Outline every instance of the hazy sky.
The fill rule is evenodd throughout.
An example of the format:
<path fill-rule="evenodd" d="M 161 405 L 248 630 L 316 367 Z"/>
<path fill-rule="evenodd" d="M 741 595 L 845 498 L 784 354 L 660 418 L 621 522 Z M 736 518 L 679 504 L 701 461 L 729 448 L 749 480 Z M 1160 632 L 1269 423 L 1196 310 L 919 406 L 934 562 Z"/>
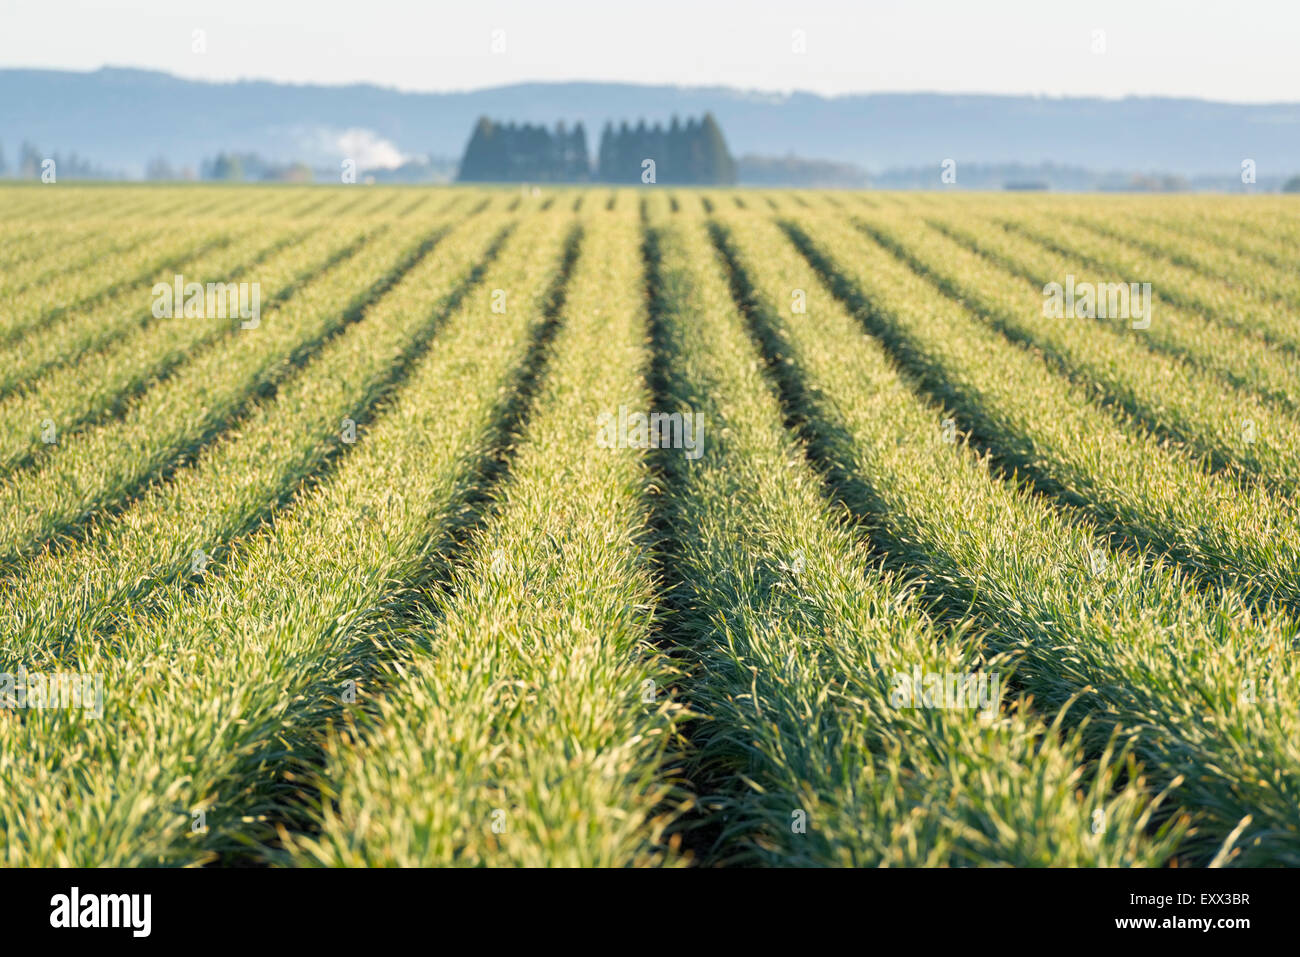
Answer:
<path fill-rule="evenodd" d="M 198 79 L 254 78 L 335 84 L 363 81 L 410 90 L 468 89 L 532 80 L 584 79 L 692 85 L 725 85 L 773 91 L 808 90 L 826 93 L 915 90 L 1113 96 L 1153 94 L 1248 102 L 1300 100 L 1300 0 L 1220 0 L 890 0 L 754 0 L 726 3 L 709 0 L 560 0 L 427 2 L 382 0 L 271 0 L 66 2 L 62 0 L 0 0 L 0 65 L 90 70 L 103 65 L 150 67 Z M 195 52 L 195 30 L 203 30 L 206 52 Z M 797 53 L 800 30 L 806 52 Z"/>

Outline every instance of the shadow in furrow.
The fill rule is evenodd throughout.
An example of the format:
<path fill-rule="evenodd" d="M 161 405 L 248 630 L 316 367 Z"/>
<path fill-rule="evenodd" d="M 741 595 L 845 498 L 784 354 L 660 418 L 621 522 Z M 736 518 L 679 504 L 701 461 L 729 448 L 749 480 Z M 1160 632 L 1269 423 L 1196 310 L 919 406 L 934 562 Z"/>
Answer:
<path fill-rule="evenodd" d="M 713 222 L 713 239 L 732 277 L 732 295 L 751 324 L 751 330 L 762 351 L 789 424 L 803 442 L 813 468 L 825 478 L 827 497 L 844 507 L 887 566 L 909 578 L 925 601 L 929 614 L 938 621 L 974 621 L 989 632 L 991 651 L 1015 650 L 999 647 L 1000 620 L 1015 613 L 999 601 L 997 611 L 976 607 L 976 586 L 944 574 L 941 581 L 934 571 L 944 565 L 942 548 L 897 537 L 882 520 L 892 506 L 863 478 L 846 475 L 837 462 L 848 459 L 844 449 L 848 434 L 830 423 L 824 396 L 808 384 L 785 343 L 778 318 L 760 301 L 724 230 Z M 1032 681 L 1013 667 L 1005 686 L 1004 709 L 1025 696 L 1018 707 L 1038 714 Z M 829 266 L 823 271 L 826 259 L 799 230 L 786 230 L 795 244 L 830 286 L 852 282 Z M 886 349 L 900 368 L 901 378 L 912 390 L 943 400 L 947 394 L 927 390 L 921 381 L 925 371 L 908 367 L 905 358 L 886 343 Z M 1085 740 L 1084 753 L 1090 762 L 1081 768 L 1080 788 L 1090 789 L 1098 766 L 1093 763 L 1106 748 L 1102 739 Z M 859 292 L 841 300 L 878 339 L 870 306 Z M 1066 522 L 1083 525 L 1087 516 L 1041 492 L 1034 492 Z M 1146 832 L 1153 837 L 1180 807 L 1171 802 L 1152 816 Z M 1098 545 L 1122 551 L 1143 562 L 1150 560 L 1127 539 L 1117 543 L 1098 537 Z M 1130 781 L 1128 769 L 1117 776 L 1113 793 L 1119 793 Z M 1017 476 L 1004 471 L 999 477 L 1031 492 Z M 1076 727 L 1081 713 L 1072 711 L 1064 726 Z M 989 458 L 994 451 L 973 441 L 971 446 Z M 1051 713 L 1039 713 L 1048 725 Z"/>
<path fill-rule="evenodd" d="M 331 201 L 332 195 L 327 193 L 314 201 L 308 203 L 295 213 L 289 214 L 296 218 L 302 218 L 307 216 L 316 215 Z"/>
<path fill-rule="evenodd" d="M 0 346 L 12 345 L 47 327 L 69 314 L 82 311 L 103 303 L 125 291 L 147 284 L 151 285 L 160 273 L 173 270 L 187 262 L 230 245 L 233 241 L 233 235 L 223 234 L 170 254 L 130 277 L 112 283 L 71 303 L 57 306 L 43 312 L 30 322 L 14 324 L 0 332 Z M 0 398 L 15 390 L 11 389 L 0 394 Z"/>
<path fill-rule="evenodd" d="M 395 206 L 401 197 L 400 192 L 394 192 L 372 209 L 365 212 L 364 215 L 371 216 L 377 216 L 394 215 L 388 212 L 389 208 Z"/>
<path fill-rule="evenodd" d="M 545 295 L 541 321 L 532 332 L 523 361 L 503 385 L 483 454 L 471 467 L 465 490 L 449 512 L 458 516 L 454 523 L 432 532 L 434 541 L 426 543 L 429 560 L 420 579 L 400 583 L 376 609 L 368 631 L 352 644 L 352 652 L 343 662 L 342 676 L 368 689 L 368 705 L 355 731 L 364 739 L 366 718 L 374 718 L 376 705 L 393 673 L 383 666 L 397 659 L 413 631 L 427 631 L 429 622 L 437 617 L 438 598 L 445 595 L 455 567 L 463 561 L 499 505 L 501 489 L 508 483 L 511 465 L 551 359 L 552 344 L 562 324 L 569 281 L 582 248 L 583 228 L 575 224 L 567 235 L 559 269 Z M 315 731 L 288 744 L 273 741 L 267 763 L 282 783 L 272 827 L 297 835 L 315 835 L 311 812 L 321 802 L 318 789 L 302 785 L 324 770 L 326 759 Z M 212 866 L 277 864 L 281 841 L 268 836 L 267 843 L 246 853 L 221 855 Z M 343 707 L 331 696 L 307 727 L 315 728 L 344 718 Z"/>
<path fill-rule="evenodd" d="M 654 490 L 649 505 L 651 560 L 659 586 L 659 602 L 651 638 L 656 647 L 680 667 L 681 679 L 668 690 L 673 700 L 685 706 L 690 717 L 680 726 L 680 755 L 669 755 L 682 769 L 681 789 L 692 796 L 715 794 L 726 784 L 701 777 L 691 769 L 691 757 L 700 750 L 697 742 L 702 722 L 708 719 L 691 695 L 690 676 L 692 665 L 684 653 L 694 639 L 674 624 L 685 607 L 689 590 L 680 573 L 681 544 L 677 534 L 683 526 L 676 513 L 674 489 L 680 490 L 681 456 L 670 449 L 651 449 L 646 456 Z M 651 409 L 668 409 L 676 406 L 673 396 L 673 351 L 666 316 L 671 308 L 665 283 L 660 246 L 660 231 L 648 225 L 644 199 L 642 203 L 643 239 L 642 245 L 651 358 L 644 374 L 651 397 Z M 724 821 L 697 802 L 676 819 L 667 836 L 680 838 L 682 849 L 697 863 L 707 860 L 723 840 Z M 676 813 L 679 804 L 663 809 Z"/>
<path fill-rule="evenodd" d="M 232 430 L 245 420 L 258 401 L 272 399 L 281 383 L 296 373 L 318 352 L 363 317 L 370 306 L 381 298 L 407 273 L 428 255 L 448 230 L 440 227 L 429 235 L 387 272 L 349 302 L 329 328 L 307 341 L 299 343 L 288 356 L 253 382 L 248 383 L 230 409 L 201 424 L 195 433 L 168 454 L 166 460 L 150 473 L 141 476 L 120 491 L 99 500 L 54 528 L 46 535 L 38 536 L 0 558 L 0 578 L 9 573 L 15 565 L 39 551 L 48 550 L 54 553 L 85 540 L 102 521 L 122 513 L 142 497 L 154 484 L 168 481 L 180 469 L 188 466 L 201 451 L 221 435 Z"/>
<path fill-rule="evenodd" d="M 1250 338 L 1260 340 L 1294 355 L 1300 351 L 1295 342 L 1286 339 L 1267 329 L 1245 322 L 1234 322 L 1226 320 L 1219 316 L 1215 307 L 1207 304 L 1194 294 L 1183 291 L 1175 284 L 1167 283 L 1160 286 L 1161 295 L 1177 306 L 1209 322 Z M 1070 248 L 1026 224 L 1012 220 L 998 220 L 996 224 L 1005 230 L 1037 244 L 1059 255 L 1072 258 L 1102 272 L 1113 271 L 1115 267 L 1094 256 Z"/>
<path fill-rule="evenodd" d="M 1152 409 L 1137 396 L 1124 394 L 1097 380 L 1075 365 L 1069 355 L 1008 321 L 1004 315 L 974 305 L 959 283 L 940 273 L 891 236 L 863 222 L 854 221 L 856 227 L 947 298 L 958 304 L 971 316 L 983 319 L 1008 342 L 1022 349 L 1040 355 L 1057 375 L 1070 382 L 1085 387 L 1096 405 L 1112 414 L 1122 428 L 1134 428 L 1183 447 L 1204 459 L 1208 470 L 1244 484 L 1278 488 L 1285 493 L 1292 489 L 1255 471 L 1222 448 L 1208 443 L 1202 438 L 1161 419 L 1158 409 Z"/>
<path fill-rule="evenodd" d="M 132 401 L 169 378 L 223 338 L 221 332 L 216 333 L 195 343 L 183 351 L 178 350 L 164 356 L 149 372 L 108 398 L 103 405 L 93 408 L 80 417 L 60 420 L 60 431 L 65 438 L 74 436 L 90 428 L 104 424 L 125 415 Z M 356 254 L 364 245 L 368 237 L 363 237 L 348 246 L 336 251 L 325 262 L 303 271 L 267 301 L 265 308 L 269 309 L 283 304 L 303 285 L 322 275 L 334 266 Z M 305 233 L 285 238 L 264 250 L 232 277 L 231 282 L 240 281 L 273 256 L 305 237 Z M 0 476 L 31 467 L 39 460 L 39 446 L 33 445 L 27 453 L 15 459 L 6 467 L 0 466 Z M 102 351 L 114 344 L 110 341 L 78 354 L 82 356 Z"/>
<path fill-rule="evenodd" d="M 466 198 L 464 194 L 458 192 L 454 195 L 437 211 L 439 215 L 446 213 L 458 206 Z"/>
<path fill-rule="evenodd" d="M 1135 247 L 1145 255 L 1168 262 L 1191 271 L 1204 280 L 1225 285 L 1237 293 L 1250 293 L 1240 282 L 1207 265 L 1196 257 L 1143 237 L 1107 223 L 1099 223 L 1087 217 L 1071 216 L 1066 218 L 1066 223 L 1080 228 L 1107 242 Z M 1263 298 L 1272 303 L 1284 307 L 1291 305 L 1285 297 L 1270 295 Z M 1183 239 L 1195 241 L 1195 236 L 1189 236 L 1181 230 L 1174 229 Z"/>
<path fill-rule="evenodd" d="M 858 525 L 864 544 L 869 545 L 868 562 L 897 572 L 907 579 L 922 599 L 931 618 L 939 625 L 963 623 L 971 616 L 970 594 L 959 587 L 935 582 L 925 558 L 914 544 L 899 541 L 886 531 L 879 520 L 890 508 L 865 477 L 842 464 L 846 458 L 843 451 L 854 443 L 853 436 L 823 411 L 825 396 L 808 384 L 780 328 L 779 320 L 769 314 L 737 254 L 726 228 L 715 221 L 708 223 L 711 237 L 728 279 L 732 298 L 763 358 L 765 373 L 778 399 L 787 430 L 796 436 L 813 471 L 822 479 L 825 498 L 845 509 Z M 1009 703 L 1026 690 L 1012 671 L 1005 700 Z"/>
<path fill-rule="evenodd" d="M 73 346 L 36 367 L 21 381 L 0 388 L 0 400 L 10 396 L 27 394 L 48 375 L 76 362 L 84 357 L 101 354 L 110 349 L 119 341 L 118 335 L 101 335 L 100 338 L 87 341 L 78 346 Z M 295 236 L 284 238 L 261 250 L 233 270 L 230 282 L 243 281 L 251 272 L 268 259 L 303 237 Z M 134 323 L 130 323 L 118 334 L 129 334 L 133 329 L 144 328 L 157 321 L 150 308 L 138 314 Z M 353 252 L 361 247 L 359 243 L 354 245 Z"/>
<path fill-rule="evenodd" d="M 341 219 L 351 215 L 365 215 L 364 211 L 359 209 L 367 200 L 371 198 L 368 192 L 364 190 L 356 190 L 358 194 L 351 201 L 344 204 L 335 209 L 330 211 L 330 215 Z"/>
<path fill-rule="evenodd" d="M 369 425 L 404 384 L 418 362 L 427 352 L 444 323 L 478 286 L 513 231 L 513 226 L 507 226 L 500 231 L 465 279 L 414 334 L 404 349 L 380 376 L 369 382 L 350 416 L 359 428 Z M 208 552 L 214 565 L 207 575 L 219 575 L 228 555 L 239 547 L 240 538 L 260 528 L 273 526 L 303 494 L 327 482 L 340 466 L 351 446 L 340 441 L 317 449 L 276 491 L 274 495 L 254 511 L 242 516 L 237 526 L 225 530 L 222 540 L 213 544 Z M 151 618 L 161 607 L 148 599 L 161 587 L 185 576 L 186 568 L 181 566 L 149 580 L 132 597 L 132 619 Z M 188 579 L 182 588 L 185 595 L 193 597 L 202 592 L 204 583 Z M 102 641 L 117 629 L 111 624 L 98 630 L 97 635 Z M 71 659 L 64 650 L 60 660 Z M 170 591 L 164 600 L 172 601 Z"/>
<path fill-rule="evenodd" d="M 1274 390 L 1235 374 L 1229 370 L 1212 366 L 1190 349 L 1168 340 L 1145 335 L 1135 338 L 1140 345 L 1155 354 L 1167 356 L 1194 366 L 1217 378 L 1231 388 L 1249 391 L 1289 413 L 1300 411 L 1300 404 L 1283 392 Z M 944 221 L 926 219 L 927 224 L 959 245 L 993 265 L 1039 287 L 1052 280 L 1034 274 L 1033 270 L 1012 258 L 982 245 L 977 237 L 959 231 Z"/>
<path fill-rule="evenodd" d="M 1037 495 L 1063 519 L 1078 526 L 1092 519 L 1106 538 L 1102 545 L 1145 561 L 1144 549 L 1154 555 L 1165 554 L 1202 590 L 1239 587 L 1241 583 L 1229 573 L 1216 575 L 1193 555 L 1157 534 L 1144 535 L 1106 502 L 1085 496 L 1061 483 L 1041 461 L 1041 456 L 1017 450 L 998 436 L 999 426 L 979 398 L 960 385 L 951 381 L 923 350 L 881 313 L 867 295 L 818 247 L 798 224 L 787 221 L 778 224 L 840 302 L 884 348 L 914 391 L 953 411 L 971 448 L 987 458 L 993 475 Z M 1265 607 L 1266 598 L 1247 594 L 1246 599 L 1254 606 Z"/>
<path fill-rule="evenodd" d="M 59 265 L 49 267 L 31 278 L 7 287 L 8 296 L 16 297 L 35 287 L 70 273 L 78 271 L 106 257 L 126 254 L 147 244 L 151 235 L 142 232 L 110 247 L 70 261 L 65 260 L 65 254 L 79 246 L 91 237 L 83 236 L 58 240 L 48 245 L 47 250 L 51 253 L 58 252 Z M 0 265 L 0 269 L 22 273 L 18 268 L 27 261 L 21 257 Z M 41 244 L 29 238 L 27 253 L 32 258 L 43 254 L 47 251 L 41 249 Z M 0 333 L 0 345 L 8 342 L 14 331 L 10 328 Z"/>
<path fill-rule="evenodd" d="M 397 218 L 405 218 L 417 209 L 428 200 L 428 196 L 422 195 L 404 206 L 395 214 Z M 439 210 L 440 213 L 445 210 Z"/>
<path fill-rule="evenodd" d="M 855 471 L 845 468 L 837 451 L 852 443 L 852 436 L 842 428 L 832 425 L 820 411 L 821 399 L 805 381 L 791 349 L 775 323 L 759 307 L 759 296 L 739 260 L 726 229 L 714 220 L 708 224 L 710 236 L 724 268 L 732 297 L 763 357 L 765 372 L 776 392 L 786 428 L 798 438 L 812 467 L 822 477 L 833 497 L 854 509 L 875 508 L 875 495 L 871 488 Z M 889 557 L 873 540 L 873 557 Z"/>

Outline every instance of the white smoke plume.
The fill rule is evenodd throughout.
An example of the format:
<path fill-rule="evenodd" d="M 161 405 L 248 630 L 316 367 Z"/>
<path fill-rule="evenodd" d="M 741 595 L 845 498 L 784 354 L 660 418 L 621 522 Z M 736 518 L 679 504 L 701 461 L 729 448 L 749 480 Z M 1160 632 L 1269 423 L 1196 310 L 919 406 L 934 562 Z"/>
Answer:
<path fill-rule="evenodd" d="M 400 166 L 409 159 L 394 143 L 378 136 L 371 130 L 363 128 L 350 128 L 337 135 L 335 142 L 335 148 L 342 157 L 355 160 L 358 169 L 392 169 Z"/>

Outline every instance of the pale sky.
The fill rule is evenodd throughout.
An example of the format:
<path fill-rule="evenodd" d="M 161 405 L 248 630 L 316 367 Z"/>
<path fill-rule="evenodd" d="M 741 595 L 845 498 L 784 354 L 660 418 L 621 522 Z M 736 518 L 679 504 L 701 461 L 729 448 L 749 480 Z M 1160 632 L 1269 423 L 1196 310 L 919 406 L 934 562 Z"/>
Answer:
<path fill-rule="evenodd" d="M 114 0 L 103 2 L 0 0 L 0 66 L 90 70 L 106 65 L 152 68 L 191 78 L 224 80 L 248 78 L 331 84 L 366 82 L 408 90 L 460 90 L 539 80 L 593 80 L 725 86 L 780 92 L 941 91 L 1093 96 L 1164 95 L 1242 102 L 1300 101 L 1300 0 L 1255 0 L 1211 3 L 1200 0 L 748 0 L 730 3 L 707 0 L 462 0 L 458 2 L 375 0 L 238 0 Z M 195 30 L 202 30 L 207 52 L 195 52 Z M 806 53 L 794 52 L 800 30 Z"/>

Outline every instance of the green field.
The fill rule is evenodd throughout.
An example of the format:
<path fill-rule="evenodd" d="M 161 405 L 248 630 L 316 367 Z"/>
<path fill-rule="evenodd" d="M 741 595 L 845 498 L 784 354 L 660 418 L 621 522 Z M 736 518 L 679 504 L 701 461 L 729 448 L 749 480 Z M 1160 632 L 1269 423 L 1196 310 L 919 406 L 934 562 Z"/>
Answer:
<path fill-rule="evenodd" d="M 0 186 L 0 863 L 11 866 L 363 865 L 618 866 L 1300 866 L 1300 273 L 1300 201 L 1277 197 L 1164 197 L 600 188 L 148 187 Z M 252 310 L 220 309 L 208 283 L 248 284 Z M 1051 283 L 1069 288 L 1065 316 L 1049 313 Z"/>

